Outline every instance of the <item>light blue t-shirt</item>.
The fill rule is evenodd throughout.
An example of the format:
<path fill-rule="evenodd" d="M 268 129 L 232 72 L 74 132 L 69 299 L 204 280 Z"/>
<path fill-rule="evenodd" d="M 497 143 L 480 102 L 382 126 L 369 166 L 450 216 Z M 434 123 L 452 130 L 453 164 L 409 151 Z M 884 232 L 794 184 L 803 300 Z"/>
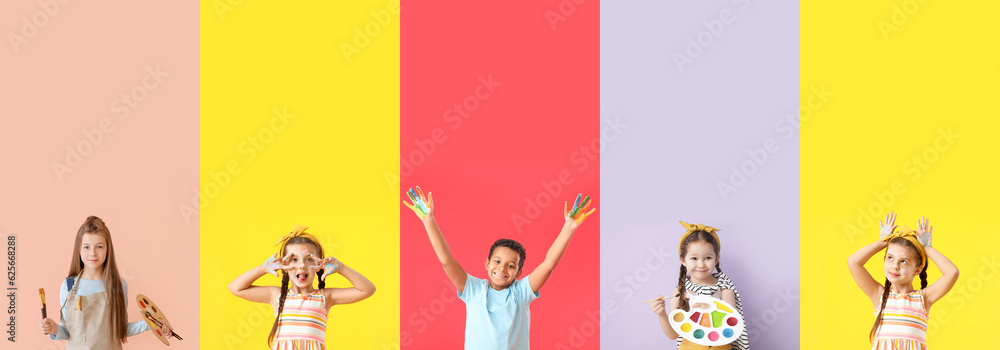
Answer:
<path fill-rule="evenodd" d="M 81 296 L 85 296 L 96 293 L 99 293 L 106 290 L 103 280 L 73 279 L 80 285 L 77 289 L 77 295 Z M 67 313 L 66 298 L 71 288 L 64 279 L 60 289 L 60 308 L 63 319 L 67 318 Z M 127 336 L 133 336 L 149 330 L 148 325 L 143 321 L 127 323 Z M 68 330 L 60 323 L 56 334 L 51 334 L 49 339 L 56 340 L 68 340 L 70 336 Z M 124 279 L 120 279 L 125 297 L 126 309 L 128 305 L 128 294 L 127 285 Z"/>
<path fill-rule="evenodd" d="M 529 304 L 540 295 L 533 292 L 529 283 L 530 276 L 514 282 L 506 289 L 498 291 L 490 287 L 488 281 L 468 275 L 463 291 L 457 295 L 466 305 L 467 314 L 465 334 L 465 349 L 529 349 L 530 313 Z"/>

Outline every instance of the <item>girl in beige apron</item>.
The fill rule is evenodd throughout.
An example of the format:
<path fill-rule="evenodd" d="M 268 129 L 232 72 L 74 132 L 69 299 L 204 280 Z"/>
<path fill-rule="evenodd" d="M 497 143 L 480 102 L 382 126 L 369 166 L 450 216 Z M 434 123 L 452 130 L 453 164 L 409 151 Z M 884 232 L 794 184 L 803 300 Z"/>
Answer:
<path fill-rule="evenodd" d="M 73 280 L 73 286 L 69 292 L 63 305 L 66 309 L 65 317 L 61 320 L 70 336 L 65 350 L 115 349 L 121 349 L 121 343 L 116 339 L 111 339 L 110 326 L 107 322 L 110 318 L 107 306 L 108 294 L 107 290 L 84 296 L 76 294 L 80 284 L 78 274 Z"/>

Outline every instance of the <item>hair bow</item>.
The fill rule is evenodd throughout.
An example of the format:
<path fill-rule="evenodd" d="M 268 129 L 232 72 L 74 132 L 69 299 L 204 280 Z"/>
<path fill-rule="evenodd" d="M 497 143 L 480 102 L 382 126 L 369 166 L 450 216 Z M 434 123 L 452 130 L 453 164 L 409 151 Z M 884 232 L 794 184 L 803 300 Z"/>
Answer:
<path fill-rule="evenodd" d="M 923 243 L 919 239 L 916 233 L 916 231 L 902 224 L 897 231 L 886 236 L 881 239 L 881 241 L 888 242 L 896 238 L 902 238 L 907 240 L 911 242 L 917 249 L 922 259 L 921 261 L 926 264 L 927 258 Z"/>
<path fill-rule="evenodd" d="M 308 229 L 308 227 L 300 225 L 295 225 L 293 229 L 290 233 L 284 235 L 274 244 L 277 246 L 281 245 L 282 246 L 289 240 L 295 237 L 304 236 L 312 236 L 304 231 Z"/>
<path fill-rule="evenodd" d="M 688 235 L 694 232 L 699 231 L 704 231 L 712 235 L 715 239 L 719 247 L 721 253 L 721 242 L 715 232 L 721 230 L 713 227 L 702 224 L 691 224 L 681 221 L 678 222 L 688 231 L 681 236 L 678 248 L 679 255 L 682 249 L 681 245 Z"/>

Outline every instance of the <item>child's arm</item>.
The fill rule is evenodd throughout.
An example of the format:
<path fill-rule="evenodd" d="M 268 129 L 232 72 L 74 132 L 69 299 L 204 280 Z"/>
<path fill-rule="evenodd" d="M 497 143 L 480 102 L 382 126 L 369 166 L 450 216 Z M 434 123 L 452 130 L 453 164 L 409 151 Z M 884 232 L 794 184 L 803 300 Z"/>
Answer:
<path fill-rule="evenodd" d="M 666 307 L 666 300 L 662 299 L 662 296 L 658 296 L 652 303 L 651 308 L 653 312 L 657 314 L 661 329 L 667 337 L 673 340 L 677 339 L 679 336 L 670 324 Z M 678 294 L 675 290 L 674 297 L 670 299 L 671 310 L 677 309 L 678 303 Z"/>
<path fill-rule="evenodd" d="M 434 209 L 432 193 L 428 192 L 428 196 L 424 197 L 422 190 L 418 186 L 416 191 L 410 189 L 407 194 L 413 203 L 412 205 L 404 201 L 404 204 L 411 209 L 421 218 L 431 244 L 446 274 L 458 291 L 460 293 L 464 292 L 464 288 L 468 274 L 453 257 L 449 247 L 439 228 L 433 215 Z"/>
<path fill-rule="evenodd" d="M 875 280 L 865 268 L 864 265 L 870 258 L 880 251 L 886 248 L 888 244 L 885 242 L 877 241 L 862 248 L 850 256 L 847 261 L 848 267 L 855 282 L 858 286 L 872 301 L 873 305 L 880 304 L 882 293 L 883 295 L 884 286 Z"/>
<path fill-rule="evenodd" d="M 938 279 L 923 290 L 926 308 L 929 310 L 932 304 L 939 300 L 947 294 L 957 281 L 959 275 L 959 271 L 956 265 L 940 252 L 931 246 L 933 226 L 930 226 L 926 218 L 922 218 L 918 223 L 918 237 L 920 242 L 925 245 L 924 249 L 928 259 L 934 262 L 942 274 L 942 277 Z"/>
<path fill-rule="evenodd" d="M 365 299 L 371 296 L 375 293 L 376 289 L 375 285 L 363 275 L 345 265 L 338 260 L 330 257 L 329 257 L 320 262 L 328 267 L 324 270 L 332 268 L 332 272 L 327 272 L 325 278 L 329 275 L 334 273 L 338 273 L 345 277 L 353 286 L 350 288 L 327 288 L 323 291 L 326 297 L 326 305 L 327 309 L 336 304 L 345 304 L 354 303 Z"/>
<path fill-rule="evenodd" d="M 273 286 L 258 286 L 252 284 L 259 278 L 268 273 L 276 275 L 278 271 L 285 267 L 287 260 L 293 255 L 290 253 L 278 260 L 276 254 L 268 259 L 264 263 L 253 268 L 242 274 L 229 284 L 228 288 L 231 293 L 239 297 L 253 302 L 270 303 L 278 298 L 278 294 L 281 288 Z"/>
<path fill-rule="evenodd" d="M 565 222 L 558 236 L 546 254 L 544 261 L 530 274 L 529 282 L 534 293 L 538 293 L 540 289 L 545 283 L 558 263 L 565 251 L 576 230 L 589 215 L 591 215 L 596 208 L 592 209 L 587 213 L 587 209 L 591 203 L 590 196 L 586 197 L 582 203 L 579 201 L 582 194 L 577 197 L 572 210 L 569 208 L 568 203 L 564 203 L 564 212 Z"/>

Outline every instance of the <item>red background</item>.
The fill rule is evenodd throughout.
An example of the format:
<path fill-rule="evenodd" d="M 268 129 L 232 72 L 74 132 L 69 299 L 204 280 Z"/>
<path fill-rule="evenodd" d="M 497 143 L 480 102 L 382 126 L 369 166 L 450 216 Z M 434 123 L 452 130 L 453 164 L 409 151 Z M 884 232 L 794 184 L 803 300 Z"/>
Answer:
<path fill-rule="evenodd" d="M 563 258 L 531 307 L 531 347 L 550 350 L 562 344 L 569 348 L 598 349 L 599 341 L 598 321 L 586 315 L 599 309 L 599 230 L 600 224 L 599 163 L 595 149 L 599 135 L 599 3 L 593 0 L 577 5 L 553 31 L 545 11 L 559 12 L 559 2 L 404 2 L 401 14 L 401 190 L 417 185 L 435 194 L 436 218 L 456 258 L 471 275 L 485 278 L 484 264 L 490 246 L 497 238 L 512 238 L 525 245 L 527 256 L 522 278 L 537 268 L 562 226 L 562 201 L 572 201 L 579 191 L 594 197 L 598 211 L 579 228 Z M 401 344 L 406 349 L 459 348 L 464 344 L 465 306 L 457 297 L 437 259 L 418 218 L 401 204 Z M 474 96 L 481 77 L 502 84 L 460 123 L 445 115 L 452 106 Z M 528 199 L 539 205 L 540 215 L 518 231 L 511 216 L 516 213 L 527 218 Z M 553 185 L 563 171 L 573 178 L 560 186 Z"/>

